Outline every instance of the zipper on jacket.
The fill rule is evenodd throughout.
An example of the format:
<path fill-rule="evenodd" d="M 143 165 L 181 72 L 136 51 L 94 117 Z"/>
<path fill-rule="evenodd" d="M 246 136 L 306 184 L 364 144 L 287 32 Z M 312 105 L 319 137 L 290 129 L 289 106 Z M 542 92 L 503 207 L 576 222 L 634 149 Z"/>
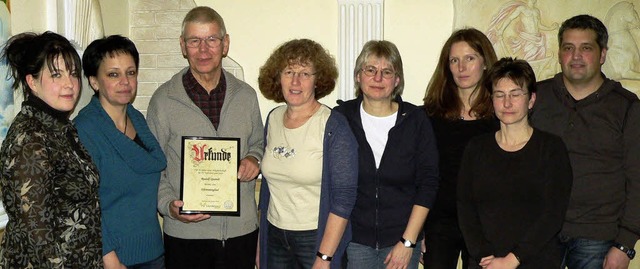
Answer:
<path fill-rule="evenodd" d="M 379 250 L 379 188 L 379 183 L 378 170 L 376 167 L 375 186 L 375 228 L 374 232 L 375 236 L 373 237 L 375 238 L 376 250 Z"/>

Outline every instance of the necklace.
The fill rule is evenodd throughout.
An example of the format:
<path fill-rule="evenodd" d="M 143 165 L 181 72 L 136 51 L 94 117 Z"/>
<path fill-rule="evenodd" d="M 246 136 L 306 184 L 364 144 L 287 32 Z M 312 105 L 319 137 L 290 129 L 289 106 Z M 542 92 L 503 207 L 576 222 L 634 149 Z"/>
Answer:
<path fill-rule="evenodd" d="M 124 134 L 126 135 L 128 123 L 128 116 L 125 116 L 125 125 L 123 133 Z"/>

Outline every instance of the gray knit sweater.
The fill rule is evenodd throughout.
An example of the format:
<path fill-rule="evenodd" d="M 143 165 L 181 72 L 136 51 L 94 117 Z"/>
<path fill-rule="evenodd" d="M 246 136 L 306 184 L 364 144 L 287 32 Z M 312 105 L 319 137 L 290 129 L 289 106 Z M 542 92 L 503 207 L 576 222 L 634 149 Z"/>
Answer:
<path fill-rule="evenodd" d="M 160 180 L 158 199 L 158 210 L 164 217 L 163 227 L 165 233 L 173 237 L 185 239 L 213 239 L 224 240 L 248 234 L 256 230 L 258 226 L 257 213 L 255 198 L 255 181 L 241 183 L 241 198 L 240 217 L 225 217 L 215 216 L 203 221 L 195 223 L 183 223 L 171 217 L 169 213 L 169 203 L 180 198 L 181 136 L 234 137 L 240 138 L 240 157 L 252 156 L 261 161 L 263 153 L 263 126 L 255 90 L 246 83 L 235 78 L 231 73 L 223 71 L 226 81 L 227 90 L 221 112 L 220 122 L 217 130 L 201 110 L 188 96 L 182 82 L 182 76 L 188 71 L 188 66 L 175 75 L 168 81 L 159 87 L 150 100 L 147 115 L 147 121 L 151 130 L 158 140 L 167 158 L 167 167 Z"/>

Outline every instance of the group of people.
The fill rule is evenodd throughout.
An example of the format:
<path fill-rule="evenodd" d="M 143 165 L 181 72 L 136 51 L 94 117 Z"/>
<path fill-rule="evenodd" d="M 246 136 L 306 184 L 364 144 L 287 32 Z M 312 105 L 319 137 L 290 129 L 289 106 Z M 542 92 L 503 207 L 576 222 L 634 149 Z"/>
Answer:
<path fill-rule="evenodd" d="M 117 35 L 96 40 L 87 47 L 81 60 L 69 41 L 56 33 L 23 33 L 10 38 L 3 51 L 18 89 L 22 89 L 25 100 L 0 149 L 0 185 L 9 220 L 0 249 L 0 268 L 255 268 L 417 268 L 421 261 L 426 268 L 456 268 L 460 254 L 465 268 L 627 268 L 636 251 L 632 250 L 640 235 L 640 125 L 639 98 L 600 72 L 607 50 L 607 30 L 597 18 L 583 14 L 564 21 L 559 31 L 561 74 L 538 83 L 531 67 L 524 59 L 498 58 L 485 34 L 471 27 L 455 31 L 444 45 L 421 107 L 402 100 L 404 74 L 401 56 L 393 42 L 373 40 L 366 43 L 357 59 L 353 75 L 357 97 L 331 108 L 318 100 L 333 92 L 338 74 L 334 58 L 318 42 L 297 38 L 278 46 L 259 70 L 259 89 L 265 98 L 283 104 L 270 111 L 263 126 L 256 91 L 221 66 L 231 43 L 222 17 L 210 7 L 195 7 L 183 18 L 180 48 L 189 65 L 159 87 L 151 99 L 146 118 L 130 104 L 136 95 L 139 55 L 132 41 Z M 239 216 L 181 213 L 182 138 L 188 136 L 239 138 Z M 96 95 L 72 122 L 69 117 L 78 99 L 82 69 Z M 256 177 L 262 174 L 258 205 L 255 200 Z M 161 230 L 156 211 L 164 217 Z"/>

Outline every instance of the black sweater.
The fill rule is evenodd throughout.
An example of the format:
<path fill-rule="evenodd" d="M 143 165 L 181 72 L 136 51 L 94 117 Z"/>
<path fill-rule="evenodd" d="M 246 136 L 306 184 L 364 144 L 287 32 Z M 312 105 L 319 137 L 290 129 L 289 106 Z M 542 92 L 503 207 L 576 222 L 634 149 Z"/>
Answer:
<path fill-rule="evenodd" d="M 557 235 L 561 229 L 569 199 L 572 182 L 571 167 L 565 145 L 559 137 L 534 129 L 533 135 L 523 148 L 514 152 L 503 151 L 496 142 L 494 133 L 478 136 L 470 141 L 464 153 L 459 174 L 458 188 L 458 213 L 460 225 L 467 246 L 471 256 L 478 263 L 481 258 L 491 255 L 502 258 L 511 252 L 521 259 L 520 268 L 559 268 L 563 254 Z"/>
<path fill-rule="evenodd" d="M 494 118 L 473 120 L 469 121 L 461 120 L 451 120 L 438 117 L 430 117 L 433 127 L 436 139 L 439 156 L 439 164 L 440 182 L 436 200 L 434 205 L 431 209 L 425 226 L 436 221 L 443 219 L 457 223 L 456 190 L 456 186 L 459 168 L 463 153 L 466 146 L 470 139 L 476 136 L 487 133 L 493 133 L 499 129 L 499 124 L 498 120 Z"/>

